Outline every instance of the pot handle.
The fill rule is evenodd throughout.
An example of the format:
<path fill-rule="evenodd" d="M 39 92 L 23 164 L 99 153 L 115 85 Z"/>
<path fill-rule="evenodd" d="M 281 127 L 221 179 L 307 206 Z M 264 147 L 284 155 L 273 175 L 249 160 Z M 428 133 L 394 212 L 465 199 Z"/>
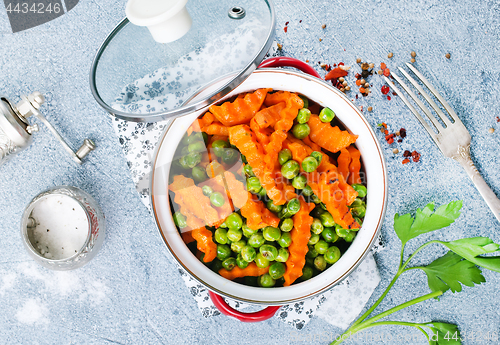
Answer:
<path fill-rule="evenodd" d="M 298 69 L 306 73 L 316 77 L 322 79 L 318 72 L 312 68 L 309 64 L 297 59 L 289 57 L 275 57 L 264 60 L 257 68 L 280 67 L 293 67 Z"/>
<path fill-rule="evenodd" d="M 227 304 L 221 296 L 209 291 L 209 295 L 213 303 L 218 310 L 225 315 L 233 317 L 237 319 L 242 322 L 258 322 L 266 320 L 273 317 L 280 307 L 281 306 L 270 306 L 260 311 L 251 313 L 243 313 L 234 309 Z"/>

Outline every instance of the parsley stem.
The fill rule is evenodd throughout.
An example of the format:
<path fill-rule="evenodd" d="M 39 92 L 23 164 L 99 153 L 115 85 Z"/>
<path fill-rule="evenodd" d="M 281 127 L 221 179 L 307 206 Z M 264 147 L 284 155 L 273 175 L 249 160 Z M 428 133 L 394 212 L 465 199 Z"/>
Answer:
<path fill-rule="evenodd" d="M 405 264 L 400 265 L 401 269 L 405 270 L 405 268 L 414 256 L 423 249 L 427 246 L 434 243 L 438 243 L 441 241 L 433 240 L 426 243 L 425 243 L 415 250 L 410 256 L 404 263 Z M 401 263 L 402 261 L 402 255 L 401 257 Z"/>

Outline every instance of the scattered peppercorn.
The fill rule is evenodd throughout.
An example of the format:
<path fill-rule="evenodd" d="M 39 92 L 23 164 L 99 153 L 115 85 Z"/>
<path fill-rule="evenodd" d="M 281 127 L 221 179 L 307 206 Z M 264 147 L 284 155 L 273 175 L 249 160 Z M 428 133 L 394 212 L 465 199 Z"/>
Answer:
<path fill-rule="evenodd" d="M 399 132 L 400 132 L 400 135 L 398 135 L 402 138 L 405 138 L 407 133 L 406 134 L 406 130 L 405 128 L 401 128 Z"/>
<path fill-rule="evenodd" d="M 357 58 L 356 61 L 357 63 L 361 63 L 362 59 L 361 61 L 361 58 Z"/>
<path fill-rule="evenodd" d="M 370 106 L 366 109 L 370 112 L 372 112 L 373 108 L 374 107 Z"/>
<path fill-rule="evenodd" d="M 390 70 L 389 68 L 385 68 L 383 71 L 383 75 L 387 77 L 391 76 L 390 75 Z"/>
<path fill-rule="evenodd" d="M 369 64 L 365 62 L 366 63 L 362 63 L 361 65 L 361 69 L 364 71 L 369 69 L 370 67 L 370 65 Z"/>
<path fill-rule="evenodd" d="M 384 70 L 388 67 L 387 66 L 386 64 L 382 62 L 380 65 L 380 67 L 383 71 Z"/>
<path fill-rule="evenodd" d="M 387 94 L 388 94 L 390 90 L 389 86 L 385 85 L 383 85 L 381 89 L 382 94 L 386 95 Z"/>
<path fill-rule="evenodd" d="M 323 41 L 321 40 L 323 39 L 319 38 L 319 42 Z"/>
<path fill-rule="evenodd" d="M 394 54 L 391 52 L 388 54 L 388 58 L 392 58 Z"/>
<path fill-rule="evenodd" d="M 403 154 L 404 157 L 410 157 L 411 156 L 411 152 L 409 150 L 405 150 Z"/>
<path fill-rule="evenodd" d="M 381 71 L 380 69 L 378 72 L 379 75 L 382 75 L 383 73 L 382 69 Z"/>
<path fill-rule="evenodd" d="M 392 154 L 398 154 L 399 152 L 400 151 L 396 148 L 394 148 L 392 152 L 394 153 Z"/>
<path fill-rule="evenodd" d="M 411 155 L 413 160 L 413 162 L 419 162 L 421 155 L 421 154 L 416 151 L 413 151 Z"/>
<path fill-rule="evenodd" d="M 493 128 L 491 128 L 487 131 L 491 134 L 493 134 L 495 131 L 495 129 Z"/>
<path fill-rule="evenodd" d="M 413 58 L 409 61 L 411 61 L 411 63 L 415 63 L 416 60 Z"/>
<path fill-rule="evenodd" d="M 326 28 L 326 24 L 323 24 L 322 27 L 322 29 L 325 29 Z"/>
<path fill-rule="evenodd" d="M 448 59 L 452 58 L 451 57 L 450 53 L 446 53 L 448 54 L 445 54 L 445 57 Z"/>
<path fill-rule="evenodd" d="M 283 45 L 279 43 L 277 43 L 277 47 L 279 47 L 276 49 L 281 50 L 282 50 Z"/>
<path fill-rule="evenodd" d="M 350 91 L 350 86 L 346 86 L 345 89 L 346 91 Z"/>
<path fill-rule="evenodd" d="M 415 58 L 416 56 L 416 52 L 414 51 L 411 52 L 411 57 Z"/>

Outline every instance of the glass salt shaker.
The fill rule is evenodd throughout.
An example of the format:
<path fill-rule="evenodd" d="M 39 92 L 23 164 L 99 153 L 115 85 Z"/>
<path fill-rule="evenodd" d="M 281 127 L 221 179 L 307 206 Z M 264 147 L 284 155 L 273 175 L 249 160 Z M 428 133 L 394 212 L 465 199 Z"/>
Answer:
<path fill-rule="evenodd" d="M 21 233 L 25 247 L 36 262 L 47 268 L 55 270 L 69 270 L 78 268 L 89 262 L 97 253 L 101 247 L 105 236 L 105 221 L 104 216 L 97 202 L 87 193 L 80 189 L 69 186 L 58 186 L 50 189 L 37 195 L 29 204 L 23 214 L 21 224 Z"/>

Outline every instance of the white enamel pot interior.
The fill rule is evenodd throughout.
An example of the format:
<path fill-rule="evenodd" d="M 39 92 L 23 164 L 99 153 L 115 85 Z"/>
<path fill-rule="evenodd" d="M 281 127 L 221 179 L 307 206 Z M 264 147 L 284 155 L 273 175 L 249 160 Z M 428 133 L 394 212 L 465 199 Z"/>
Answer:
<path fill-rule="evenodd" d="M 195 257 L 184 243 L 172 219 L 168 189 L 169 171 L 174 152 L 185 132 L 195 119 L 205 113 L 207 108 L 174 120 L 167 127 L 163 136 L 159 141 L 153 163 L 153 171 L 151 177 L 151 200 L 155 218 L 161 235 L 172 255 L 190 275 L 215 293 L 244 302 L 266 305 L 282 305 L 301 300 L 322 292 L 336 285 L 348 276 L 366 256 L 377 237 L 384 218 L 387 199 L 387 175 L 385 161 L 378 141 L 368 122 L 353 103 L 342 93 L 318 78 L 289 70 L 267 69 L 258 69 L 244 82 L 223 99 L 229 98 L 240 93 L 253 91 L 260 88 L 269 88 L 300 93 L 322 106 L 331 108 L 339 119 L 351 133 L 359 135 L 356 145 L 360 152 L 366 174 L 367 188 L 367 198 L 366 215 L 362 226 L 353 242 L 340 260 L 322 273 L 311 279 L 288 287 L 262 288 L 248 286 L 230 281 L 213 272 Z M 205 88 L 198 96 L 211 91 L 224 84 L 226 77 Z"/>

